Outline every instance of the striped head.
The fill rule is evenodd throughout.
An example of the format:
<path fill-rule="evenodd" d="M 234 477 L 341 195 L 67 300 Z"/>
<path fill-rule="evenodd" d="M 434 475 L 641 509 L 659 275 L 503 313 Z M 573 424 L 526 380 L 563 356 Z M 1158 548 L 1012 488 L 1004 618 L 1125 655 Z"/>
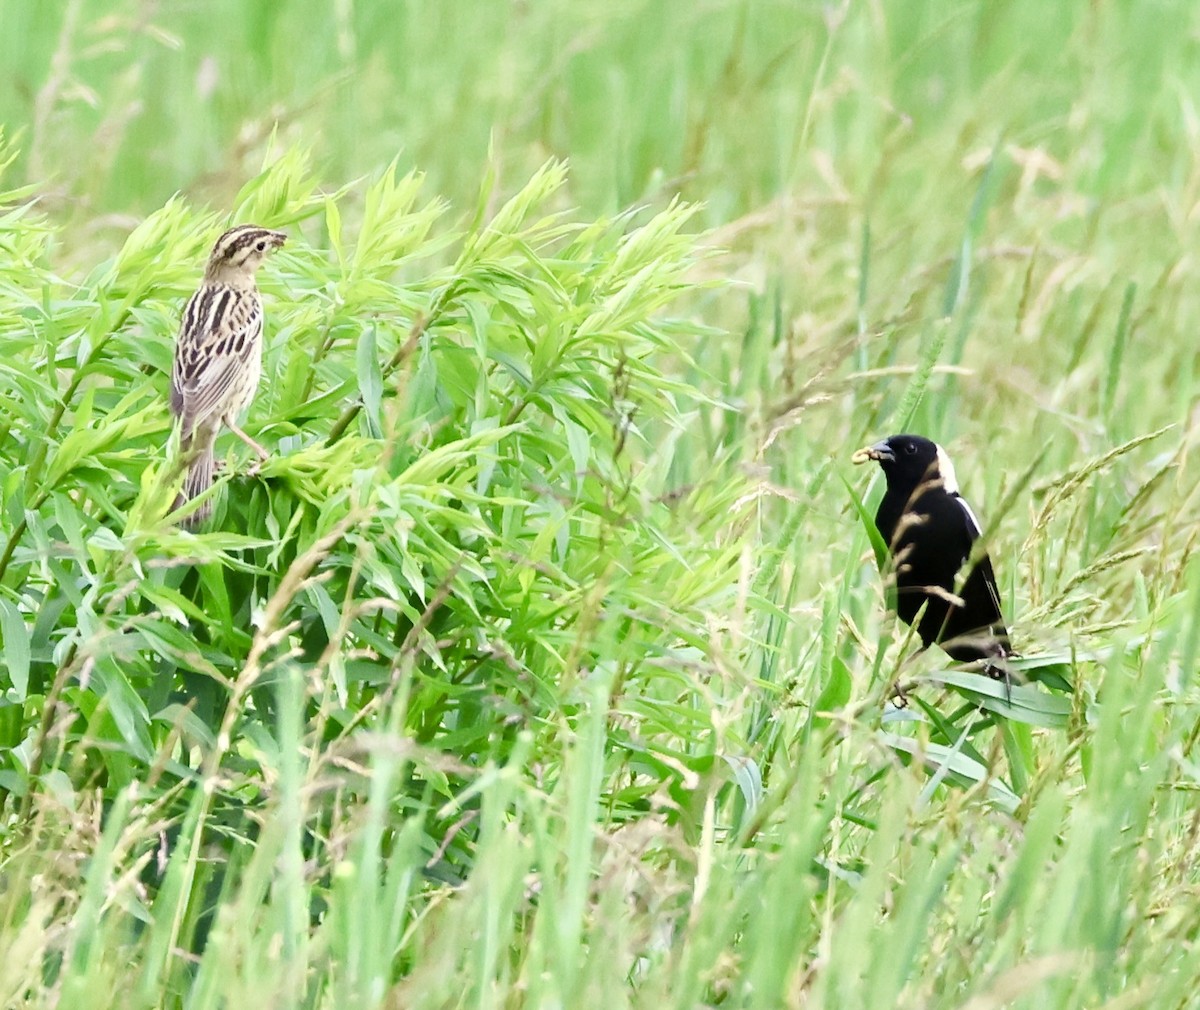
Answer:
<path fill-rule="evenodd" d="M 236 284 L 252 284 L 255 273 L 268 254 L 284 245 L 287 237 L 285 233 L 249 224 L 244 224 L 233 227 L 220 236 L 214 245 L 205 272 L 206 280 Z"/>

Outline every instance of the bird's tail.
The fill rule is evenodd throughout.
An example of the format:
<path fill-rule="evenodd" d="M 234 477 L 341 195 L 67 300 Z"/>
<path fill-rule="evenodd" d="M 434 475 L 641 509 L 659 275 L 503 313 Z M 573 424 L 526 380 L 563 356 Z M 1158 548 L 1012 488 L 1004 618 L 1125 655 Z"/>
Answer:
<path fill-rule="evenodd" d="M 174 501 L 172 508 L 177 509 L 205 492 L 213 483 L 215 464 L 213 439 L 206 439 L 198 445 L 194 443 L 186 454 L 189 458 L 188 463 L 188 471 L 181 491 Z M 183 520 L 183 526 L 193 528 L 201 524 L 211 516 L 213 508 L 211 499 L 202 504 Z"/>

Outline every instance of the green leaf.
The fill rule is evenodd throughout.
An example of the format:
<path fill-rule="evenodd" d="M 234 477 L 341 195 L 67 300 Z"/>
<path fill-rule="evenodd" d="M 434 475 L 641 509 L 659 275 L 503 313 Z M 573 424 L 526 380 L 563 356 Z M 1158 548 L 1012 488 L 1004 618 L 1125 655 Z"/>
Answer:
<path fill-rule="evenodd" d="M 15 700 L 23 704 L 27 696 L 31 653 L 29 628 L 20 612 L 9 600 L 0 598 L 0 652 L 3 656 L 8 680 L 15 694 Z"/>
<path fill-rule="evenodd" d="M 750 758 L 723 754 L 722 757 L 729 769 L 745 804 L 744 821 L 753 818 L 762 801 L 764 793 L 761 770 L 756 762 Z"/>
<path fill-rule="evenodd" d="M 363 404 L 363 415 L 366 420 L 370 437 L 377 438 L 382 437 L 383 431 L 381 408 L 383 386 L 382 369 L 378 359 L 377 336 L 377 328 L 373 325 L 361 331 L 356 350 L 357 372 L 360 393 Z"/>
<path fill-rule="evenodd" d="M 927 679 L 931 682 L 954 688 L 965 697 L 977 702 L 989 711 L 1006 718 L 1046 728 L 1061 729 L 1068 724 L 1073 707 L 1073 699 L 1039 690 L 1035 685 L 1011 685 L 1011 703 L 1005 698 L 1009 691 L 1003 681 L 966 671 L 946 670 L 930 674 Z"/>
<path fill-rule="evenodd" d="M 996 779 L 985 765 L 950 746 L 928 742 L 924 743 L 916 739 L 880 730 L 880 740 L 898 752 L 921 758 L 926 768 L 935 773 L 946 774 L 948 779 L 962 786 L 973 786 L 986 782 L 988 798 L 1007 812 L 1014 812 L 1021 802 L 1008 786 Z"/>

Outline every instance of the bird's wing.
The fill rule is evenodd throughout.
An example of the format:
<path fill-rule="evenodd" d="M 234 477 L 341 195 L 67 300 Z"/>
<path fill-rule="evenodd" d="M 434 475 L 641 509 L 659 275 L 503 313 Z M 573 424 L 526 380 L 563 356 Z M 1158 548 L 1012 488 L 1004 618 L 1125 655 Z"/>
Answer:
<path fill-rule="evenodd" d="M 263 319 L 261 304 L 256 292 L 236 290 L 222 285 L 206 285 L 194 294 L 186 307 L 176 345 L 172 375 L 171 410 L 181 418 L 184 433 L 190 432 L 224 407 L 230 388 L 254 351 L 262 331 Z"/>
<path fill-rule="evenodd" d="M 959 495 L 955 494 L 953 496 L 965 514 L 967 521 L 970 538 L 972 543 L 982 535 L 981 527 L 977 518 L 967 502 Z"/>
<path fill-rule="evenodd" d="M 984 553 L 973 567 L 972 573 L 978 573 L 983 582 L 998 615 L 1002 614 L 1000 599 L 993 568 L 988 555 Z M 971 547 L 982 534 L 980 523 L 966 500 L 956 493 L 954 497 L 965 515 L 968 535 L 967 555 L 963 559 L 963 565 L 969 560 Z"/>

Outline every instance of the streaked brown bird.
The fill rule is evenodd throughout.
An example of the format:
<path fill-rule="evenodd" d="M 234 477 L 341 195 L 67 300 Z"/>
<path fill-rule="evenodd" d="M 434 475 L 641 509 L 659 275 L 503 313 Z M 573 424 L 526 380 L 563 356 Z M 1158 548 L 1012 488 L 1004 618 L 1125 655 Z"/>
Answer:
<path fill-rule="evenodd" d="M 220 236 L 212 249 L 201 285 L 187 303 L 175 347 L 171 386 L 170 410 L 179 420 L 182 457 L 189 470 L 174 509 L 205 492 L 214 481 L 214 442 L 223 424 L 255 451 L 261 461 L 268 457 L 267 451 L 238 426 L 239 417 L 253 399 L 261 377 L 263 310 L 254 276 L 268 254 L 284 245 L 286 234 L 255 225 L 245 224 L 233 227 Z M 198 507 L 184 522 L 191 527 L 200 524 L 212 514 L 211 500 Z"/>

